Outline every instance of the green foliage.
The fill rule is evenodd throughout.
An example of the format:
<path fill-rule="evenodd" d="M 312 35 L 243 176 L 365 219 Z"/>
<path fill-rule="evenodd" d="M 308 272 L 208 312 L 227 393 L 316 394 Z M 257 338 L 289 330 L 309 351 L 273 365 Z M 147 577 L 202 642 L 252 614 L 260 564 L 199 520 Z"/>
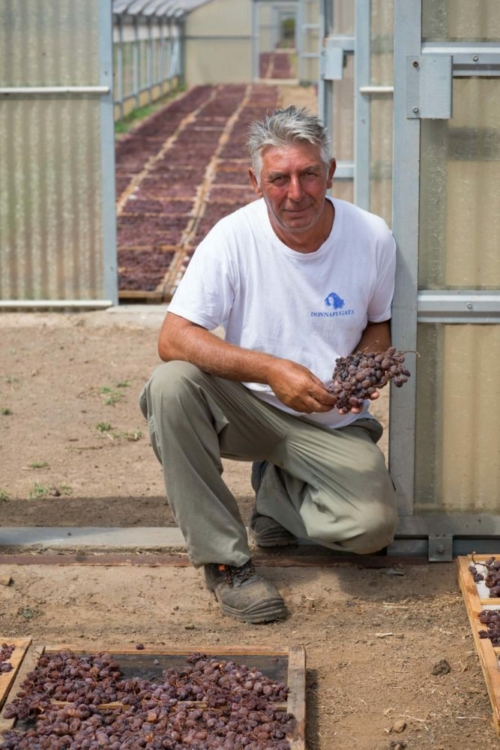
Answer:
<path fill-rule="evenodd" d="M 50 494 L 50 486 L 46 485 L 36 482 L 34 486 L 29 495 L 30 499 L 35 499 L 46 496 Z"/>
<path fill-rule="evenodd" d="M 131 383 L 128 381 L 119 381 L 116 386 L 118 388 L 126 388 L 130 387 Z"/>
<path fill-rule="evenodd" d="M 46 461 L 36 461 L 29 464 L 28 463 L 29 468 L 34 469 L 48 468 L 49 466 L 48 462 Z"/>
<path fill-rule="evenodd" d="M 0 408 L 0 414 L 4 416 L 12 415 L 13 413 L 11 409 L 9 408 Z"/>
<path fill-rule="evenodd" d="M 139 430 L 136 431 L 123 431 L 113 432 L 112 434 L 114 439 L 121 439 L 126 440 L 130 442 L 135 442 L 142 438 L 142 432 Z"/>
<path fill-rule="evenodd" d="M 105 405 L 110 405 L 114 406 L 117 403 L 123 400 L 124 398 L 123 394 L 116 391 L 112 388 L 105 386 L 106 387 L 101 387 L 100 392 L 104 397 L 104 401 Z"/>
<path fill-rule="evenodd" d="M 110 423 L 106 422 L 99 422 L 96 426 L 97 429 L 101 432 L 108 432 L 112 429 L 112 425 Z"/>
<path fill-rule="evenodd" d="M 132 111 L 123 118 L 115 123 L 115 135 L 118 135 L 126 133 L 135 125 L 163 107 L 168 101 L 186 89 L 185 85 L 180 85 L 172 90 L 152 104 L 140 107 Z"/>
<path fill-rule="evenodd" d="M 8 493 L 4 490 L 0 488 L 0 501 L 3 502 L 9 500 L 10 497 Z"/>

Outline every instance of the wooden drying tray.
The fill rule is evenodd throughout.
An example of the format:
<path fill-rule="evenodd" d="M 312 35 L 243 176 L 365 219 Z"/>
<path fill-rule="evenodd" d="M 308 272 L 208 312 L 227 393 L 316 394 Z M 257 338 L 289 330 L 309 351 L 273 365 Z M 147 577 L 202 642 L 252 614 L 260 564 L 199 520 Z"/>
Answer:
<path fill-rule="evenodd" d="M 291 750 L 305 750 L 305 727 L 306 665 L 305 648 L 298 646 L 281 649 L 274 649 L 254 647 L 222 647 L 218 648 L 198 646 L 188 649 L 148 646 L 141 650 L 135 648 L 119 647 L 109 648 L 102 644 L 78 645 L 59 644 L 57 645 L 34 645 L 29 650 L 10 690 L 9 700 L 14 698 L 27 674 L 35 668 L 42 654 L 56 653 L 62 650 L 70 650 L 76 655 L 92 654 L 105 652 L 111 654 L 118 661 L 125 677 L 142 676 L 149 678 L 159 677 L 164 669 L 185 665 L 185 657 L 197 652 L 222 659 L 230 659 L 250 667 L 255 667 L 272 679 L 284 682 L 290 690 L 285 710 L 294 715 L 296 721 L 293 736 L 289 738 Z M 2 712 L 0 716 L 0 732 L 12 729 L 15 723 L 15 719 L 6 719 Z M 154 665 L 154 659 L 159 661 L 159 665 Z"/>
<path fill-rule="evenodd" d="M 12 685 L 25 656 L 27 650 L 31 642 L 31 637 L 25 638 L 13 638 L 0 636 L 0 646 L 5 643 L 10 646 L 14 645 L 15 648 L 9 660 L 13 668 L 10 672 L 0 673 L 0 709 L 4 705 L 9 691 Z"/>
<path fill-rule="evenodd" d="M 500 736 L 500 647 L 494 647 L 489 639 L 483 639 L 479 637 L 479 632 L 487 628 L 479 620 L 478 614 L 486 607 L 500 610 L 500 598 L 481 598 L 476 584 L 468 568 L 473 563 L 472 556 L 461 556 L 457 558 L 459 583 L 464 599 L 468 616 L 471 626 L 475 645 L 479 658 L 493 710 L 492 722 L 497 733 Z M 475 562 L 483 562 L 495 555 L 474 554 Z"/>

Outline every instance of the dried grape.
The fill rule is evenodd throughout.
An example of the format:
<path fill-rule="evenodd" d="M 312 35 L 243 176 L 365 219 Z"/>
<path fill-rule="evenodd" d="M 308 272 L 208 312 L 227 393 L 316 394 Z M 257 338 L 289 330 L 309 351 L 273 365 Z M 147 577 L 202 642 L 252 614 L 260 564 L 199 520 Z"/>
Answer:
<path fill-rule="evenodd" d="M 370 398 L 375 392 L 385 386 L 391 379 L 396 387 L 402 387 L 408 380 L 410 373 L 404 366 L 406 352 L 400 352 L 394 346 L 383 352 L 359 352 L 343 357 L 337 358 L 332 383 L 328 390 L 336 397 L 336 408 L 345 413 L 354 408 L 362 408 L 366 399 Z"/>
<path fill-rule="evenodd" d="M 15 645 L 8 645 L 7 643 L 3 643 L 0 647 L 0 673 L 6 673 L 11 671 L 13 667 L 9 660 L 11 656 L 15 649 Z"/>
<path fill-rule="evenodd" d="M 8 731 L 0 748 L 7 750 L 35 750 L 47 748 L 51 750 L 83 750 L 106 747 L 112 750 L 140 750 L 185 750 L 190 747 L 202 750 L 289 750 L 290 744 L 286 738 L 294 726 L 293 716 L 279 709 L 278 704 L 286 700 L 288 689 L 284 684 L 271 680 L 255 669 L 196 653 L 187 658 L 187 666 L 167 669 L 158 683 L 139 678 L 125 679 L 117 662 L 108 654 L 77 656 L 68 650 L 53 654 L 43 655 L 34 671 L 28 674 L 15 698 L 5 709 L 5 717 L 29 721 L 29 727 L 26 732 Z"/>
<path fill-rule="evenodd" d="M 484 580 L 485 585 L 490 590 L 488 595 L 492 598 L 500 598 L 500 560 L 497 560 L 493 555 L 484 562 L 475 560 L 474 555 L 477 553 L 472 553 L 472 563 L 468 568 L 475 582 L 478 583 Z M 478 570 L 478 566 L 483 567 L 483 572 Z"/>

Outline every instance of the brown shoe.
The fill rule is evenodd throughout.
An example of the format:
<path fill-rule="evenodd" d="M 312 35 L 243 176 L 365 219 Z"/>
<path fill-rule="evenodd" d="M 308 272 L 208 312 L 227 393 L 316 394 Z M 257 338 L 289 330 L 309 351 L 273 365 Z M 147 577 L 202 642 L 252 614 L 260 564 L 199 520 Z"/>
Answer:
<path fill-rule="evenodd" d="M 256 508 L 254 508 L 250 523 L 250 538 L 254 541 L 257 546 L 267 548 L 265 547 L 287 546 L 292 545 L 297 543 L 297 538 L 290 532 L 271 517 L 262 515 L 257 512 Z"/>
<path fill-rule="evenodd" d="M 256 574 L 252 561 L 248 560 L 245 564 L 239 567 L 216 564 L 208 564 L 204 566 L 205 579 L 207 586 L 214 594 L 223 613 L 240 620 L 254 624 L 284 619 L 287 614 L 285 604 L 277 589 L 270 582 L 266 581 Z"/>

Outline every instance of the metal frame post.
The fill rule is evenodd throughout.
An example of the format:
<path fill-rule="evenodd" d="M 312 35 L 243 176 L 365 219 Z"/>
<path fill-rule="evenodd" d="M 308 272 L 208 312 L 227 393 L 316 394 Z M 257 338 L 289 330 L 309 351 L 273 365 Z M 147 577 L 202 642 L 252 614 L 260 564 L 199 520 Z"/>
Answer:
<path fill-rule="evenodd" d="M 371 4 L 370 0 L 356 0 L 355 15 L 355 122 L 354 149 L 355 172 L 354 189 L 354 200 L 356 205 L 366 210 L 370 209 L 370 97 L 361 92 L 361 87 L 370 85 L 370 50 Z"/>
<path fill-rule="evenodd" d="M 134 93 L 136 108 L 138 108 L 140 103 L 140 82 L 139 59 L 139 36 L 138 21 L 137 17 L 134 17 L 133 22 L 134 30 L 133 53 L 134 81 Z"/>
<path fill-rule="evenodd" d="M 419 234 L 420 144 L 420 120 L 406 118 L 407 81 L 406 77 L 407 55 L 420 55 L 422 18 L 421 0 L 395 0 L 394 13 L 394 98 L 393 199 L 393 231 L 399 250 L 396 289 L 393 305 L 392 335 L 395 346 L 402 350 L 415 350 L 417 337 L 418 247 Z M 396 486 L 400 516 L 413 516 L 415 482 L 416 373 L 408 383 L 403 394 L 397 389 L 391 389 L 390 412 L 390 471 Z"/>
<path fill-rule="evenodd" d="M 123 21 L 121 15 L 118 15 L 117 19 L 118 31 L 117 62 L 118 62 L 117 69 L 118 97 L 117 97 L 119 106 L 120 118 L 123 119 L 124 115 L 124 81 L 123 58 Z"/>
<path fill-rule="evenodd" d="M 117 251 L 115 180 L 114 108 L 113 83 L 113 23 L 112 0 L 100 0 L 99 5 L 99 47 L 100 69 L 100 86 L 109 87 L 109 91 L 101 96 L 100 103 L 101 153 L 102 185 L 102 224 L 104 277 L 104 294 L 114 305 L 118 304 Z"/>
<path fill-rule="evenodd" d="M 259 60 L 260 56 L 259 33 L 259 0 L 252 0 L 252 74 L 254 82 L 260 78 L 260 71 Z"/>
<path fill-rule="evenodd" d="M 147 47 L 147 77 L 148 99 L 150 105 L 152 102 L 153 74 L 153 50 L 152 27 L 152 20 L 151 16 L 148 16 L 147 21 L 148 32 Z"/>

